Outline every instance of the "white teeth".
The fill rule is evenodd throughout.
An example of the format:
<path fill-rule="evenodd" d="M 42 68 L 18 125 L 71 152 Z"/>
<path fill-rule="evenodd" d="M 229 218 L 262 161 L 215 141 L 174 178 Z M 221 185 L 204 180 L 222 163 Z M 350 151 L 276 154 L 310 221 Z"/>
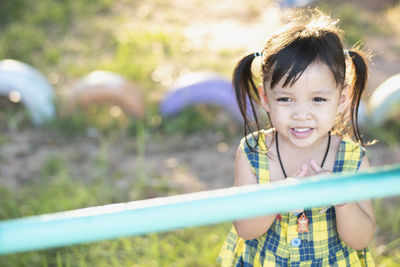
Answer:
<path fill-rule="evenodd" d="M 297 132 L 306 132 L 312 129 L 310 128 L 295 128 L 293 129 Z"/>

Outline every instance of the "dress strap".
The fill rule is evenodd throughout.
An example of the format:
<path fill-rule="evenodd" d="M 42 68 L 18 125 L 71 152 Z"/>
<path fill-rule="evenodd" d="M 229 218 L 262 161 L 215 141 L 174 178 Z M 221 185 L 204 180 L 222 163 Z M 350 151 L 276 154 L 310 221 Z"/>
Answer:
<path fill-rule="evenodd" d="M 351 173 L 358 171 L 358 170 L 365 155 L 365 148 L 358 144 L 347 138 L 343 138 L 340 144 L 337 154 L 334 166 L 333 172 Z"/>
<path fill-rule="evenodd" d="M 269 159 L 267 154 L 266 139 L 266 131 L 262 131 L 258 132 L 255 132 L 247 136 L 247 143 L 245 137 L 241 141 L 241 146 L 245 153 L 252 170 L 255 175 L 256 175 L 258 184 L 263 184 L 270 182 L 269 167 Z M 254 152 L 249 146 L 254 147 L 257 143 L 258 144 L 257 148 Z"/>

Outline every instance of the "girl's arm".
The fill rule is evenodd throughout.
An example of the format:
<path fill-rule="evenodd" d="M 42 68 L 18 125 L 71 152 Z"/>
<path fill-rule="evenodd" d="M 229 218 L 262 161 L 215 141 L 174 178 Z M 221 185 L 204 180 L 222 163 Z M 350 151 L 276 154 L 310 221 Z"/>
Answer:
<path fill-rule="evenodd" d="M 272 224 L 274 220 L 276 215 L 269 215 L 266 216 L 248 219 L 239 220 L 234 222 L 234 224 L 237 234 L 241 237 L 245 239 L 253 239 L 258 237 L 266 233 L 269 228 Z M 241 146 L 240 145 L 236 153 L 235 164 L 235 186 L 239 186 L 257 184 L 257 180 L 255 174 L 252 172 L 250 164 L 247 159 L 246 155 Z M 269 203 L 265 203 L 266 205 Z"/>
<path fill-rule="evenodd" d="M 375 218 L 372 204 L 372 200 L 367 200 L 358 202 L 348 203 L 344 205 L 335 205 L 336 218 L 336 222 L 339 235 L 342 241 L 352 248 L 358 250 L 363 249 L 367 247 L 373 237 L 375 229 Z M 365 169 L 369 167 L 369 163 L 368 158 L 364 157 L 359 168 L 360 170 Z"/>
<path fill-rule="evenodd" d="M 363 249 L 368 246 L 374 234 L 375 226 L 375 218 L 371 200 L 364 200 L 366 201 L 354 202 L 350 202 L 343 205 L 335 205 L 336 222 L 338 233 L 342 241 L 352 248 L 358 250 Z M 310 164 L 315 173 L 318 174 L 331 173 L 318 166 L 318 165 L 313 159 Z M 359 170 L 365 169 L 369 167 L 369 161 L 365 156 L 361 163 Z"/>

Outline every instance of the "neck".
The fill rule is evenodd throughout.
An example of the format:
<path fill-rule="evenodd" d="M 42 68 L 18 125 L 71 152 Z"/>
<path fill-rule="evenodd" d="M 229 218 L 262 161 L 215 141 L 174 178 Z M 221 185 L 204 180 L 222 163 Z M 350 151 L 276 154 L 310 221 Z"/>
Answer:
<path fill-rule="evenodd" d="M 279 142 L 279 148 L 281 151 L 281 155 L 283 155 L 286 153 L 301 155 L 312 155 L 317 153 L 322 150 L 325 151 L 327 147 L 328 137 L 330 134 L 330 132 L 325 135 L 312 144 L 306 147 L 299 147 L 294 145 L 283 136 L 278 134 Z"/>
<path fill-rule="evenodd" d="M 320 163 L 321 168 L 323 168 L 327 156 L 330 149 L 331 136 L 329 131 L 325 138 L 321 138 L 311 146 L 305 148 L 301 148 L 292 146 L 286 142 L 282 142 L 283 144 L 281 145 L 282 138 L 278 138 L 278 131 L 275 135 L 276 146 L 276 150 L 281 169 L 285 177 L 287 177 L 287 173 L 283 163 L 285 161 L 281 155 L 283 154 L 285 158 L 296 159 L 300 154 L 302 160 L 313 159 Z M 322 159 L 319 159 L 320 156 L 316 156 L 320 154 Z"/>

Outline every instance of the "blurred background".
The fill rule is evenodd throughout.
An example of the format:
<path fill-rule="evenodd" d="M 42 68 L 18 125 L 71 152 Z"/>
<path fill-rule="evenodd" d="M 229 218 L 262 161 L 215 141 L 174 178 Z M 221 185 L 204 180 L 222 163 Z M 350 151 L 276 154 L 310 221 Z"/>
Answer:
<path fill-rule="evenodd" d="M 46 0 L 36 1 L 0 0 L 0 220 L 107 204 L 221 188 L 232 186 L 234 155 L 242 133 L 242 125 L 231 105 L 230 78 L 236 62 L 247 53 L 261 50 L 269 33 L 277 28 L 292 9 L 306 6 L 317 7 L 341 21 L 340 26 L 345 32 L 346 47 L 350 48 L 360 41 L 363 48 L 372 55 L 368 88 L 360 113 L 361 129 L 367 141 L 377 139 L 378 143 L 367 148 L 372 167 L 400 162 L 400 50 L 400 0 L 366 0 L 346 1 L 342 0 L 298 1 L 250 0 L 246 1 L 220 0 L 211 1 L 185 0 L 82 0 L 78 1 Z M 216 266 L 215 260 L 231 223 L 210 226 L 47 250 L 0 256 L 0 266 Z M 400 197 L 374 200 L 378 227 L 371 249 L 379 266 L 400 266 Z M 201 88 L 223 88 L 219 94 Z"/>

